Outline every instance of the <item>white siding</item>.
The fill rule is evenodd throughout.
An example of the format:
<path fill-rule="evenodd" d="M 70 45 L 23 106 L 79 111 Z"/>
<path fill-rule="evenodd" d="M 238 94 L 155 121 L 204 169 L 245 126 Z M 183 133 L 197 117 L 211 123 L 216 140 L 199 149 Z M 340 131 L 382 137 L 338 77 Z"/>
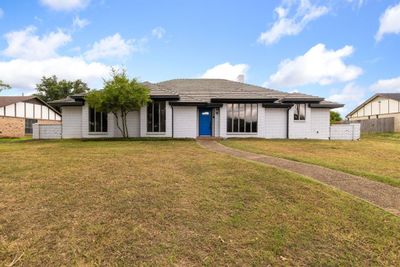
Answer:
<path fill-rule="evenodd" d="M 400 102 L 398 101 L 397 101 L 390 99 L 389 102 L 389 113 L 396 113 L 400 112 L 399 110 Z"/>
<path fill-rule="evenodd" d="M 25 103 L 21 102 L 17 102 L 19 103 L 16 103 L 16 117 L 24 118 L 25 116 Z"/>
<path fill-rule="evenodd" d="M 371 118 L 376 118 L 375 114 L 376 115 L 383 115 L 387 114 L 400 113 L 400 101 L 389 99 L 382 97 L 376 97 L 376 98 L 367 103 L 358 110 L 353 115 L 349 116 L 349 119 L 353 120 L 368 119 L 368 116 L 374 116 Z"/>
<path fill-rule="evenodd" d="M 139 111 L 128 112 L 127 119 L 128 133 L 129 137 L 139 137 L 140 135 L 140 116 Z M 121 131 L 119 130 L 117 126 L 116 120 L 114 117 L 114 124 L 115 122 L 114 129 L 114 136 L 117 137 L 122 137 Z M 119 118 L 119 124 L 122 129 L 122 121 L 120 117 Z"/>
<path fill-rule="evenodd" d="M 173 108 L 174 110 L 174 137 L 179 138 L 195 138 L 198 136 L 198 132 L 197 128 L 198 122 L 197 107 L 193 106 L 189 107 L 183 107 L 177 106 Z"/>
<path fill-rule="evenodd" d="M 287 109 L 285 108 L 266 108 L 265 111 L 265 138 L 287 138 Z"/>
<path fill-rule="evenodd" d="M 43 119 L 46 119 L 46 121 L 49 117 L 49 111 L 48 107 L 44 106 L 42 108 L 42 115 Z"/>
<path fill-rule="evenodd" d="M 5 107 L 0 107 L 0 116 L 5 116 Z"/>
<path fill-rule="evenodd" d="M 340 124 L 332 125 L 330 128 L 330 139 L 333 140 L 356 140 L 360 139 L 360 126 L 359 122 L 354 124 Z"/>
<path fill-rule="evenodd" d="M 7 116 L 14 117 L 15 115 L 15 105 L 13 104 L 11 105 L 9 105 L 5 107 L 5 115 Z"/>
<path fill-rule="evenodd" d="M 140 111 L 140 136 L 143 137 L 172 137 L 172 112 L 171 105 L 170 107 L 168 100 L 166 103 L 166 131 L 162 133 L 148 133 L 147 130 L 147 106 L 142 107 Z"/>
<path fill-rule="evenodd" d="M 54 120 L 55 119 L 55 115 L 56 115 L 54 111 L 53 110 L 49 110 L 49 118 L 50 120 Z"/>
<path fill-rule="evenodd" d="M 35 104 L 34 105 L 34 118 L 37 119 L 41 119 L 41 114 L 42 116 L 41 111 L 41 105 Z"/>
<path fill-rule="evenodd" d="M 25 114 L 26 114 L 26 118 L 33 118 L 33 104 L 29 103 L 24 104 L 26 105 L 26 109 Z"/>
<path fill-rule="evenodd" d="M 291 108 L 289 112 L 289 139 L 329 139 L 329 126 L 330 122 L 329 115 L 329 109 L 311 108 L 306 104 L 306 121 L 295 121 L 293 114 L 294 108 Z"/>
<path fill-rule="evenodd" d="M 63 121 L 62 124 L 62 132 L 63 138 L 82 138 L 82 107 L 78 106 L 79 107 L 70 106 L 72 107 L 66 106 L 62 108 Z"/>

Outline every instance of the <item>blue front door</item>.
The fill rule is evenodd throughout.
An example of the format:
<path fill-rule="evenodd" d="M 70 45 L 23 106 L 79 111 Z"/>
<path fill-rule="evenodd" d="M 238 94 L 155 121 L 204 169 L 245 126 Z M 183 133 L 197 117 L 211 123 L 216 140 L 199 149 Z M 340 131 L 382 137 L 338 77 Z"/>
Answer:
<path fill-rule="evenodd" d="M 203 108 L 199 109 L 199 135 L 202 136 L 211 136 L 212 134 L 212 110 L 208 108 Z"/>

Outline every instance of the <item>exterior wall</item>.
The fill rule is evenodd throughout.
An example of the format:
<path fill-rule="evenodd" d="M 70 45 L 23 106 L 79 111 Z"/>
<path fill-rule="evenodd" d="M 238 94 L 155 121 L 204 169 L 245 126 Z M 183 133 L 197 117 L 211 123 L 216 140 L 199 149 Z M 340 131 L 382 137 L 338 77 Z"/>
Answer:
<path fill-rule="evenodd" d="M 21 118 L 5 117 L 0 117 L 0 137 L 21 137 L 25 136 L 25 119 Z"/>
<path fill-rule="evenodd" d="M 127 119 L 128 133 L 129 137 L 139 137 L 140 135 L 140 115 L 139 111 L 128 112 Z M 122 136 L 121 132 L 117 126 L 117 122 L 115 119 L 114 115 L 111 116 L 113 116 L 115 125 L 114 126 L 114 137 L 116 137 L 121 138 Z M 123 119 L 119 118 L 119 124 L 121 128 L 122 126 L 122 120 Z"/>
<path fill-rule="evenodd" d="M 62 125 L 58 124 L 41 124 L 37 123 L 33 125 L 33 139 L 60 139 L 62 135 Z"/>
<path fill-rule="evenodd" d="M 265 138 L 278 139 L 283 139 L 287 138 L 287 109 L 285 108 L 266 108 L 265 111 Z"/>
<path fill-rule="evenodd" d="M 389 118 L 393 117 L 394 119 L 394 131 L 396 132 L 400 132 L 400 113 L 390 113 L 386 114 L 381 114 L 369 117 L 367 116 L 353 117 L 355 116 L 349 117 L 349 121 L 356 121 L 372 119 L 379 118 Z M 392 108 L 391 110 L 393 110 Z"/>
<path fill-rule="evenodd" d="M 220 137 L 227 138 L 233 138 L 231 137 L 240 138 L 261 138 L 265 137 L 265 113 L 264 109 L 261 104 L 257 104 L 258 110 L 258 129 L 257 133 L 227 133 L 227 109 L 226 104 L 223 104 L 223 107 L 220 108 Z"/>
<path fill-rule="evenodd" d="M 289 111 L 289 139 L 329 139 L 329 132 L 330 120 L 329 118 L 330 114 L 329 109 L 317 108 L 311 108 L 306 104 L 306 117 L 305 121 L 295 121 L 293 112 L 295 111 L 293 106 Z"/>
<path fill-rule="evenodd" d="M 172 109 L 167 100 L 166 102 L 166 131 L 162 133 L 151 133 L 147 132 L 147 106 L 142 107 L 140 111 L 140 137 L 172 137 Z"/>
<path fill-rule="evenodd" d="M 66 106 L 62 108 L 63 123 L 62 121 L 62 132 L 63 138 L 82 138 L 82 107 L 80 106 Z"/>
<path fill-rule="evenodd" d="M 367 103 L 363 106 L 356 112 L 347 118 L 352 121 L 356 120 L 367 119 L 369 119 L 369 116 L 374 116 L 376 119 L 376 115 L 379 115 L 379 117 L 386 114 L 391 114 L 400 113 L 400 101 L 398 101 L 381 97 L 376 97 L 376 98 Z"/>
<path fill-rule="evenodd" d="M 197 107 L 193 106 L 183 107 L 185 106 L 174 106 L 174 137 L 179 138 L 196 138 L 198 135 L 198 114 Z"/>
<path fill-rule="evenodd" d="M 108 115 L 108 126 L 107 133 L 90 133 L 89 130 L 89 106 L 86 102 L 85 104 L 82 108 L 81 117 L 81 130 L 82 134 L 81 138 L 107 138 L 114 137 L 114 128 L 116 124 L 115 125 L 114 119 L 114 115 L 110 113 Z"/>
<path fill-rule="evenodd" d="M 47 107 L 48 106 L 43 105 L 25 102 L 17 102 L 19 103 L 12 104 L 4 107 L 0 107 L 0 116 L 11 117 L 24 118 L 33 119 L 48 120 L 57 121 L 61 121 L 61 116 L 60 116 L 52 110 Z"/>

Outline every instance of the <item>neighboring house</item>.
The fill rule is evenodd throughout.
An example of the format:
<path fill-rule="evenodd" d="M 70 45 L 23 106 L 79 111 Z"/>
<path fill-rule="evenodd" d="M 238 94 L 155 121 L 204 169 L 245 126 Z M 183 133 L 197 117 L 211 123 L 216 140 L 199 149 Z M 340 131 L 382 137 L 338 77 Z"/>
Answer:
<path fill-rule="evenodd" d="M 394 131 L 400 132 L 400 93 L 380 93 L 373 96 L 357 107 L 345 117 L 350 121 L 358 121 L 378 119 L 385 118 L 394 118 Z"/>
<path fill-rule="evenodd" d="M 248 84 L 218 79 L 177 79 L 154 84 L 144 83 L 151 91 L 152 103 L 136 111 L 130 112 L 127 117 L 129 136 L 134 137 L 155 137 L 196 138 L 200 136 L 223 137 L 221 138 L 236 137 L 329 139 L 330 135 L 330 109 L 340 107 L 344 105 L 326 101 L 322 98 L 298 93 L 287 93 Z M 62 133 L 62 138 L 78 138 L 121 137 L 113 115 L 97 112 L 88 106 L 84 95 L 76 95 L 60 100 L 51 102 L 51 104 L 61 107 L 63 116 Z"/>
<path fill-rule="evenodd" d="M 61 114 L 56 110 L 38 98 L 33 96 L 0 96 L 0 137 L 21 137 L 32 134 L 32 125 L 35 123 L 49 124 L 61 122 Z"/>

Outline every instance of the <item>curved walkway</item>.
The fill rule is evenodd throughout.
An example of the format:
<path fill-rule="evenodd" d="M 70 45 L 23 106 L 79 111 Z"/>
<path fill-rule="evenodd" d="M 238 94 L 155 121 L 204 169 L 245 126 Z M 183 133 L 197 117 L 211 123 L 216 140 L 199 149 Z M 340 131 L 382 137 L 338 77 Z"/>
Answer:
<path fill-rule="evenodd" d="M 275 157 L 257 154 L 227 147 L 213 140 L 198 140 L 198 143 L 202 146 L 212 151 L 228 154 L 232 156 L 252 161 L 255 161 L 270 165 L 297 173 L 306 176 L 313 178 L 323 183 L 330 185 L 353 195 L 367 201 L 392 213 L 400 217 L 400 188 L 395 187 L 361 177 L 330 169 L 320 166 L 293 161 Z"/>

